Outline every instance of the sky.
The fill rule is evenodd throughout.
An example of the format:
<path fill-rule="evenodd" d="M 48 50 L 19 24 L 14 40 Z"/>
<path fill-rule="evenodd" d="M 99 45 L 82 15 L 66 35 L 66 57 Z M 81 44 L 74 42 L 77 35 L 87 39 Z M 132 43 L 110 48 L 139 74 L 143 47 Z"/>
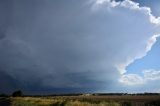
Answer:
<path fill-rule="evenodd" d="M 157 84 L 157 81 L 160 81 L 160 68 L 159 64 L 160 40 L 160 13 L 159 0 L 115 0 L 47 0 L 0 0 L 0 15 L 1 13 L 0 22 L 0 93 L 10 93 L 16 90 L 20 89 L 29 94 L 40 94 L 63 93 L 80 93 L 84 92 L 88 93 L 101 92 L 125 92 L 129 93 L 142 92 L 160 92 L 160 84 Z"/>

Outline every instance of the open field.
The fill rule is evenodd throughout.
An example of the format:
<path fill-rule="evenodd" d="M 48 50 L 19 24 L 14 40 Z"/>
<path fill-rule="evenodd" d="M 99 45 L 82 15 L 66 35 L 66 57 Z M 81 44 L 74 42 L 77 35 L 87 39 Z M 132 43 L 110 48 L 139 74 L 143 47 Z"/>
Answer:
<path fill-rule="evenodd" d="M 65 96 L 47 97 L 10 97 L 6 98 L 2 97 L 0 99 L 0 106 L 160 106 L 160 96 L 132 96 L 126 95 L 124 96 Z"/>

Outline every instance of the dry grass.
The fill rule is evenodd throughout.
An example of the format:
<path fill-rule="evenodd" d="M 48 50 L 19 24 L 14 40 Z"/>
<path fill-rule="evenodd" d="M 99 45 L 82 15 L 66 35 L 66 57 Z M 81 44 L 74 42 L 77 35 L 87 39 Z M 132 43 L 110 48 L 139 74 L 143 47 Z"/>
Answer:
<path fill-rule="evenodd" d="M 160 106 L 160 96 L 60 96 L 56 97 L 11 97 L 9 98 L 10 102 L 10 105 L 8 106 Z M 7 100 L 8 102 L 8 99 Z"/>
<path fill-rule="evenodd" d="M 115 102 L 105 102 L 107 101 L 95 102 L 88 101 L 86 100 L 87 101 L 77 100 L 79 99 L 75 100 L 74 98 L 74 100 L 63 98 L 45 98 L 29 97 L 18 97 L 14 98 L 11 98 L 12 102 L 12 105 L 10 106 L 120 106 L 120 104 Z"/>

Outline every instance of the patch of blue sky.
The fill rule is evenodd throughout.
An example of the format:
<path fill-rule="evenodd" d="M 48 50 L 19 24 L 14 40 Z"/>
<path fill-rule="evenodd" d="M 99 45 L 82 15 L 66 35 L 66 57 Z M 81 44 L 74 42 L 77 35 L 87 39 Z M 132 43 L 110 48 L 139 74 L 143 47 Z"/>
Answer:
<path fill-rule="evenodd" d="M 151 8 L 152 12 L 152 14 L 158 17 L 159 15 L 160 17 L 160 0 L 131 0 L 138 3 L 139 3 L 140 6 L 146 6 Z M 115 0 L 118 1 L 124 1 L 122 0 Z"/>
<path fill-rule="evenodd" d="M 160 0 L 131 0 L 139 3 L 140 3 L 140 6 L 146 6 L 151 8 L 152 11 L 152 15 L 153 14 L 156 16 L 160 16 Z"/>
<path fill-rule="evenodd" d="M 128 73 L 132 73 L 136 74 L 143 75 L 143 70 L 151 69 L 160 70 L 160 38 L 157 38 L 157 42 L 153 45 L 152 49 L 147 53 L 147 55 L 140 59 L 136 60 L 126 68 L 127 72 Z"/>

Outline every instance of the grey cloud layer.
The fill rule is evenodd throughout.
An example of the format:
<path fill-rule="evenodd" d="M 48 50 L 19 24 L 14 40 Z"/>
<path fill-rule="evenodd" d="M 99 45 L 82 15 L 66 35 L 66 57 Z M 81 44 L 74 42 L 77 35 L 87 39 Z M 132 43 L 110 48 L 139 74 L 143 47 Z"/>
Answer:
<path fill-rule="evenodd" d="M 1 71 L 15 80 L 21 88 L 31 91 L 38 88 L 40 89 L 57 89 L 59 88 L 67 92 L 66 89 L 76 89 L 84 91 L 112 91 L 110 90 L 117 91 L 116 85 L 120 85 L 118 81 L 121 75 L 116 66 L 122 63 L 126 63 L 130 59 L 142 53 L 145 49 L 148 39 L 155 34 L 156 29 L 154 24 L 150 23 L 149 16 L 142 12 L 118 6 L 110 9 L 106 8 L 107 5 L 101 5 L 101 8 L 95 8 L 92 3 L 86 2 L 86 0 L 77 1 L 73 0 L 68 1 L 62 0 L 47 1 L 39 0 L 31 1 L 33 0 L 13 0 L 13 2 L 6 2 L 4 3 L 12 9 L 0 11 L 4 16 L 4 18 L 0 20 L 0 22 L 10 22 L 0 26 L 7 26 L 3 28 L 1 27 L 0 34 L 0 67 Z M 10 18 L 6 18 L 9 14 Z"/>

